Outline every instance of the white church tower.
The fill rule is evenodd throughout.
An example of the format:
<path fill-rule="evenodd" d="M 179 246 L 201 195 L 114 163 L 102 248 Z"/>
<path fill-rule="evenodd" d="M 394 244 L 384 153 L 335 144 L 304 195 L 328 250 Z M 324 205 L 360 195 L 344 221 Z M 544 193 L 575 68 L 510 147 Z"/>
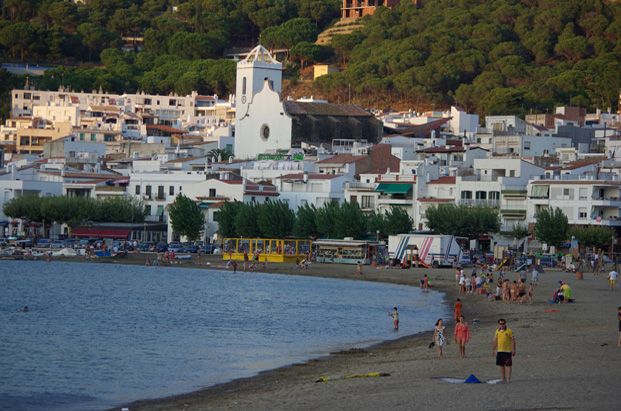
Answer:
<path fill-rule="evenodd" d="M 264 46 L 258 45 L 242 60 L 237 63 L 236 84 L 236 97 L 235 156 L 240 159 L 255 158 L 257 154 L 284 149 L 288 150 L 291 145 L 291 118 L 285 114 L 280 97 L 282 89 L 282 64 L 275 59 Z"/>

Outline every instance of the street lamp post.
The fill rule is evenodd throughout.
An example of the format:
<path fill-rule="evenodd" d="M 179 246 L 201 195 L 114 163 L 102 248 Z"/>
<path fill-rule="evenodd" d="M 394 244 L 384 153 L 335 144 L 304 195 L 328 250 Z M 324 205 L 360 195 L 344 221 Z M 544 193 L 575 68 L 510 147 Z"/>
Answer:
<path fill-rule="evenodd" d="M 376 242 L 380 241 L 379 240 L 379 236 L 380 230 L 376 230 Z"/>

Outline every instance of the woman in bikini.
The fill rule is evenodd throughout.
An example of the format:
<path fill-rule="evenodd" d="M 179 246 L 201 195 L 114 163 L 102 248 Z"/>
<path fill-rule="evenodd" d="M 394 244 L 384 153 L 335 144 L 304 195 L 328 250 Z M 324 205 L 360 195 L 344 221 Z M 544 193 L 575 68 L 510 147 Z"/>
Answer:
<path fill-rule="evenodd" d="M 460 315 L 455 326 L 454 335 L 455 341 L 459 347 L 460 353 L 460 358 L 465 358 L 465 344 L 470 340 L 470 335 L 469 328 L 465 320 L 463 315 Z"/>

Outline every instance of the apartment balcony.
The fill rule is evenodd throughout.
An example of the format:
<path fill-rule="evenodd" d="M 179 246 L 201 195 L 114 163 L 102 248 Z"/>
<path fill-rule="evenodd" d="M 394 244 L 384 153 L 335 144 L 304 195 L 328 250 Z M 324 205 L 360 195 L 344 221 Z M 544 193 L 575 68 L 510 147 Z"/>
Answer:
<path fill-rule="evenodd" d="M 159 194 L 155 196 L 155 200 L 158 201 L 164 201 L 166 200 L 166 196 L 163 194 Z"/>
<path fill-rule="evenodd" d="M 380 198 L 376 201 L 378 206 L 394 205 L 406 205 L 410 206 L 413 205 L 413 199 L 409 198 L 395 198 L 386 197 L 382 198 Z"/>
<path fill-rule="evenodd" d="M 527 196 L 527 190 L 525 189 L 516 189 L 509 188 L 505 189 L 502 189 L 501 192 L 502 196 L 506 198 L 526 198 Z"/>
<path fill-rule="evenodd" d="M 370 192 L 374 191 L 376 184 L 376 183 L 353 182 L 352 182 L 346 182 L 345 185 L 345 189 L 349 190 L 362 191 L 370 191 Z"/>
<path fill-rule="evenodd" d="M 483 206 L 495 208 L 499 208 L 500 206 L 500 200 L 498 199 L 460 199 L 459 202 L 460 205 L 475 206 Z"/>
<path fill-rule="evenodd" d="M 621 218 L 617 217 L 614 217 L 610 218 L 602 218 L 599 222 L 595 219 L 595 224 L 604 226 L 617 227 L 621 227 Z"/>
<path fill-rule="evenodd" d="M 500 209 L 500 214 L 503 218 L 518 219 L 525 219 L 526 217 L 527 211 L 525 207 L 524 209 L 518 208 L 508 208 L 504 209 Z"/>
<path fill-rule="evenodd" d="M 591 201 L 593 206 L 612 207 L 621 207 L 621 198 L 613 196 L 607 197 L 593 196 Z"/>
<path fill-rule="evenodd" d="M 415 183 L 418 176 L 414 175 L 381 175 L 379 181 L 380 182 L 391 182 L 395 183 L 398 182 L 402 183 L 406 182 Z"/>

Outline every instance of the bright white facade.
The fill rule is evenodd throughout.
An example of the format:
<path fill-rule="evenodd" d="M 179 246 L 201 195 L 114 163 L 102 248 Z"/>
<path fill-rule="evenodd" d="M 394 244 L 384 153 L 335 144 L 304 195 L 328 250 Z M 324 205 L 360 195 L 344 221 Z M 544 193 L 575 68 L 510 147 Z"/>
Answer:
<path fill-rule="evenodd" d="M 296 210 L 298 208 L 307 204 L 320 207 L 327 203 L 332 201 L 341 202 L 344 200 L 344 190 L 346 182 L 353 180 L 346 175 L 332 174 L 303 173 L 296 173 L 282 176 L 275 179 L 275 186 L 280 194 L 279 199 L 287 203 L 291 209 Z"/>
<path fill-rule="evenodd" d="M 475 114 L 470 114 L 457 108 L 458 107 L 451 106 L 450 112 L 449 131 L 456 135 L 464 136 L 470 139 L 475 136 L 479 126 L 479 116 Z"/>
<path fill-rule="evenodd" d="M 4 214 L 3 209 L 5 204 L 14 198 L 29 195 L 34 195 L 42 197 L 62 195 L 63 187 L 62 182 L 40 181 L 35 175 L 34 179 L 32 173 L 23 173 L 17 170 L 15 165 L 9 165 L 7 171 L 0 175 L 0 237 L 15 235 L 25 235 L 25 228 L 21 220 L 18 225 L 14 225 L 10 227 L 13 232 L 9 232 L 9 218 Z"/>
<path fill-rule="evenodd" d="M 243 159 L 254 158 L 260 153 L 275 152 L 279 150 L 289 150 L 291 146 L 291 135 L 292 121 L 285 111 L 280 96 L 282 81 L 282 64 L 273 58 L 263 46 L 258 46 L 249 53 L 247 57 L 237 63 L 236 92 L 236 109 L 235 154 L 237 158 Z"/>
<path fill-rule="evenodd" d="M 531 157 L 549 156 L 555 153 L 557 149 L 568 148 L 572 148 L 572 142 L 570 138 L 560 137 L 520 135 L 515 134 L 511 135 L 493 135 L 493 153 L 502 155 L 509 154 L 518 156 Z"/>
<path fill-rule="evenodd" d="M 560 208 L 567 217 L 570 225 L 595 225 L 615 227 L 621 227 L 621 183 L 618 179 L 612 180 L 604 180 L 582 179 L 577 178 L 569 180 L 533 180 L 528 186 L 528 193 L 529 197 L 527 218 L 529 223 L 536 223 L 536 213 L 543 208 Z"/>

